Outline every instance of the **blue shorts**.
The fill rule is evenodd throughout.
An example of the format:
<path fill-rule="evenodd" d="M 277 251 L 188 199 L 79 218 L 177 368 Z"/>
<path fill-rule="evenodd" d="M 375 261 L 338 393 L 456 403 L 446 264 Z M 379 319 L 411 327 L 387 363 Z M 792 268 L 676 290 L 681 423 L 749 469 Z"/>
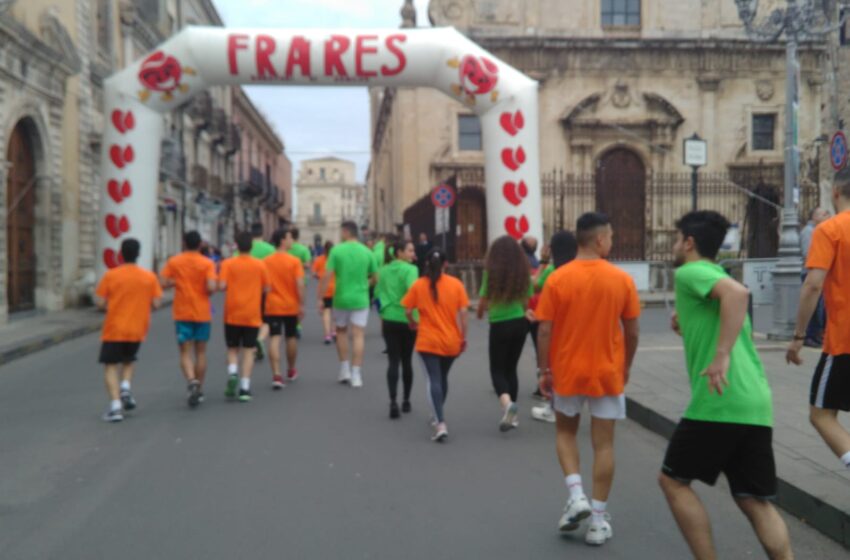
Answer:
<path fill-rule="evenodd" d="M 178 344 L 183 344 L 187 342 L 205 342 L 209 341 L 211 330 L 211 322 L 199 322 L 175 321 Z"/>

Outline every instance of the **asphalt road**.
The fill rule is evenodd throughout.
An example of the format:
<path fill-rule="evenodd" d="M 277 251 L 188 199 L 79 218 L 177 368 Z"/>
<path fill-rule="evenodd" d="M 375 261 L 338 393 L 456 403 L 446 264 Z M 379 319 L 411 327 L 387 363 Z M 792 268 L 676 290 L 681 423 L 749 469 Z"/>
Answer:
<path fill-rule="evenodd" d="M 359 391 L 337 385 L 335 352 L 321 343 L 316 315 L 307 318 L 301 349 L 301 378 L 279 393 L 272 393 L 267 362 L 256 370 L 253 403 L 243 404 L 224 401 L 225 367 L 220 317 L 216 317 L 206 403 L 197 411 L 186 408 L 169 311 L 155 314 L 151 334 L 143 347 L 134 389 L 140 408 L 123 424 L 109 425 L 99 420 L 106 403 L 97 356 L 97 336 L 84 337 L 12 363 L 0 369 L 0 559 L 203 559 L 252 558 L 383 559 L 556 558 L 683 559 L 689 555 L 655 481 L 665 441 L 628 421 L 620 425 L 617 443 L 619 470 L 610 502 L 615 538 L 602 549 L 587 548 L 581 537 L 561 537 L 555 529 L 566 494 L 554 453 L 552 427 L 528 419 L 532 384 L 530 343 L 525 350 L 521 428 L 506 435 L 497 431 L 500 409 L 490 387 L 486 357 L 486 326 L 473 321 L 469 351 L 453 367 L 447 413 L 451 437 L 444 446 L 430 442 L 423 376 L 417 363 L 413 413 L 398 421 L 389 421 L 378 323 L 373 315 L 367 346 L 365 388 Z M 721 558 L 764 557 L 757 542 L 723 486 L 699 488 L 712 516 Z M 788 519 L 798 558 L 846 558 L 848 552 L 797 520 Z M 583 434 L 584 458 L 590 459 L 587 433 Z"/>

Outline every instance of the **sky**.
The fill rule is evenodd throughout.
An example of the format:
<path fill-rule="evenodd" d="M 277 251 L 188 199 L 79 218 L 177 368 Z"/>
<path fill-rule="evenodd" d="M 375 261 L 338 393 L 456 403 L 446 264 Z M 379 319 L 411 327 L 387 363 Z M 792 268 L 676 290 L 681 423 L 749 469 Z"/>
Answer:
<path fill-rule="evenodd" d="M 293 164 L 293 182 L 301 160 L 330 155 L 356 162 L 358 180 L 364 182 L 370 156 L 368 89 L 364 87 L 287 87 L 279 86 L 246 86 L 245 90 L 254 103 L 270 121 L 284 142 L 286 151 Z M 398 28 L 401 22 L 400 11 L 404 0 L 213 0 L 226 25 L 232 27 L 331 28 Z M 428 0 L 415 0 L 418 27 L 428 26 L 427 8 Z"/>

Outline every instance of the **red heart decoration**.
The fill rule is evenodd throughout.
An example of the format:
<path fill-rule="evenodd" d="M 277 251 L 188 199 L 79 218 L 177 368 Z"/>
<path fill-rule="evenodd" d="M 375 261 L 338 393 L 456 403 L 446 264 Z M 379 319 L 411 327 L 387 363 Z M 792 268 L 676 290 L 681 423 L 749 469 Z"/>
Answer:
<path fill-rule="evenodd" d="M 126 163 L 132 163 L 134 156 L 134 152 L 132 146 L 128 145 L 125 149 L 123 153 L 123 158 Z M 524 162 L 524 151 L 522 157 Z"/>
<path fill-rule="evenodd" d="M 515 136 L 518 132 L 516 127 L 514 124 L 514 116 L 508 112 L 503 112 L 500 117 L 500 123 L 502 127 L 506 132 L 512 136 Z"/>
<path fill-rule="evenodd" d="M 128 111 L 125 116 L 123 122 L 125 130 L 132 130 L 135 125 L 134 115 L 133 115 L 132 111 Z"/>
<path fill-rule="evenodd" d="M 123 199 L 122 195 L 118 181 L 114 180 L 108 181 L 107 190 L 108 195 L 117 203 L 121 203 Z"/>
<path fill-rule="evenodd" d="M 514 158 L 513 150 L 509 148 L 505 148 L 501 153 L 502 161 L 506 168 L 512 171 L 516 171 L 519 167 L 519 166 Z"/>
<path fill-rule="evenodd" d="M 114 110 L 111 115 L 111 119 L 114 126 L 122 135 L 126 132 L 126 128 L 124 122 L 124 117 L 123 113 L 119 110 Z"/>
<path fill-rule="evenodd" d="M 129 182 L 130 181 L 124 181 L 121 188 L 121 193 L 125 199 L 131 196 L 132 192 L 131 186 Z"/>
<path fill-rule="evenodd" d="M 119 253 L 115 252 L 112 248 L 108 248 L 104 250 L 103 256 L 104 264 L 110 269 L 117 267 L 124 263 L 123 256 Z"/>
<path fill-rule="evenodd" d="M 516 206 L 520 205 L 522 201 L 527 195 L 527 188 L 523 180 L 518 185 L 513 182 L 506 182 L 503 186 L 503 195 L 510 203 Z"/>
<path fill-rule="evenodd" d="M 112 214 L 108 214 L 105 219 L 105 226 L 108 232 L 112 237 L 117 239 L 121 233 L 118 223 L 118 218 Z"/>
<path fill-rule="evenodd" d="M 518 130 L 524 129 L 524 116 L 522 111 L 517 111 L 514 115 L 513 123 L 515 128 Z"/>
<path fill-rule="evenodd" d="M 120 233 L 125 233 L 129 232 L 130 228 L 130 223 L 127 217 L 126 216 L 122 216 L 118 222 L 118 229 L 122 232 Z"/>
<path fill-rule="evenodd" d="M 124 162 L 121 148 L 117 145 L 112 145 L 110 149 L 110 157 L 113 164 L 119 169 L 123 169 L 125 164 Z"/>
<path fill-rule="evenodd" d="M 520 240 L 529 229 L 529 224 L 525 215 L 523 215 L 518 219 L 513 216 L 506 218 L 505 223 L 505 228 L 508 234 L 515 239 Z"/>
<path fill-rule="evenodd" d="M 521 147 L 520 146 L 516 152 L 516 161 L 521 165 L 525 163 L 526 159 L 526 155 L 523 148 Z"/>

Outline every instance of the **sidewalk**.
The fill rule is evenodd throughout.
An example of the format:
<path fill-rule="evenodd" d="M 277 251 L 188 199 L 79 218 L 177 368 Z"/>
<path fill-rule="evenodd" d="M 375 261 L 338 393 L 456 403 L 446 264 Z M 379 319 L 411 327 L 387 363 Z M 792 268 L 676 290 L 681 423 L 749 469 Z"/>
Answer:
<path fill-rule="evenodd" d="M 808 399 L 811 376 L 821 352 L 806 348 L 803 355 L 805 363 L 801 368 L 785 365 L 785 345 L 764 340 L 758 335 L 756 342 L 773 392 L 774 406 L 774 447 L 780 484 L 777 502 L 781 507 L 850 549 L 850 473 L 825 445 L 808 420 Z M 684 368 L 684 356 L 680 339 L 672 332 L 668 334 L 643 334 L 627 392 L 629 403 L 629 418 L 668 439 L 690 399 L 690 388 Z M 847 414 L 840 419 L 847 426 Z"/>

